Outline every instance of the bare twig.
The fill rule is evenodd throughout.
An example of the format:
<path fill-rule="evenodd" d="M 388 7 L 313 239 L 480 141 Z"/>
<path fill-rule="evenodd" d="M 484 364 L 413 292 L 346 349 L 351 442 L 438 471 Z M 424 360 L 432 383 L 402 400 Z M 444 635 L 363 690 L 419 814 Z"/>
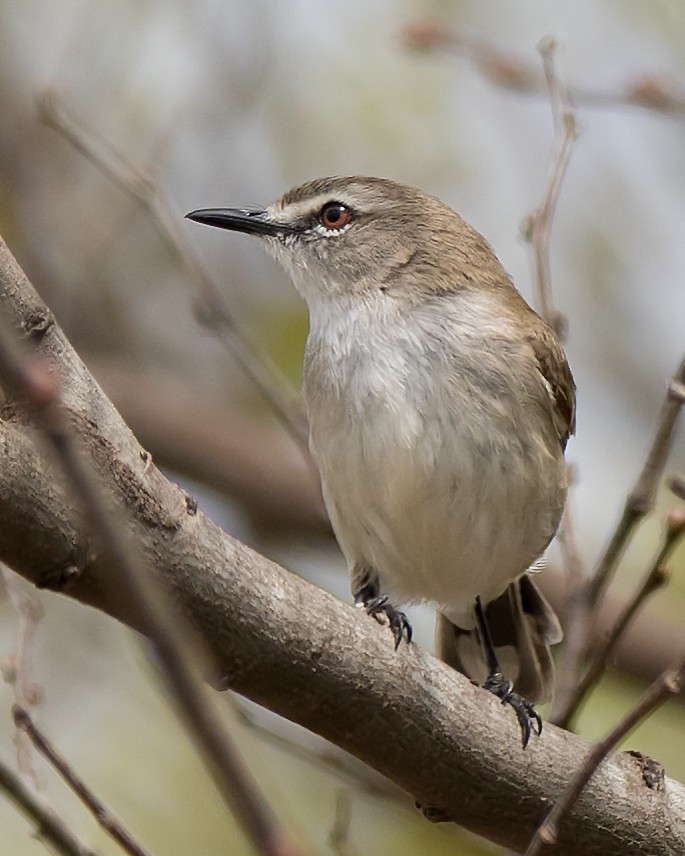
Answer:
<path fill-rule="evenodd" d="M 567 716 L 572 720 L 594 686 L 599 682 L 607 667 L 618 642 L 648 598 L 668 582 L 669 570 L 666 562 L 684 535 L 683 517 L 682 509 L 674 509 L 669 515 L 661 547 L 652 566 L 634 595 L 627 603 L 613 625 L 605 635 L 603 640 L 593 652 L 593 658 L 591 663 L 569 702 Z"/>
<path fill-rule="evenodd" d="M 28 711 L 15 703 L 12 710 L 14 721 L 17 728 L 26 734 L 37 750 L 54 768 L 92 813 L 97 821 L 125 851 L 133 856 L 147 856 L 147 851 L 142 848 L 116 818 L 108 810 L 81 778 L 77 775 L 67 762 L 55 749 L 33 722 Z"/>
<path fill-rule="evenodd" d="M 221 716 L 200 675 L 197 663 L 207 658 L 196 639 L 196 635 L 174 608 L 165 590 L 154 581 L 148 567 L 123 532 L 118 511 L 104 501 L 104 493 L 77 445 L 76 438 L 61 404 L 59 382 L 45 361 L 35 358 L 24 358 L 4 317 L 0 315 L 0 382 L 7 391 L 25 401 L 34 420 L 44 433 L 63 468 L 68 482 L 83 505 L 87 519 L 117 574 L 115 579 L 107 577 L 99 581 L 116 601 L 125 599 L 140 625 L 151 638 L 168 684 L 173 693 L 219 789 L 258 852 L 264 856 L 291 856 L 300 852 L 282 828 L 241 759 L 222 723 Z"/>
<path fill-rule="evenodd" d="M 543 822 L 536 831 L 524 856 L 537 856 L 545 845 L 554 845 L 557 839 L 561 822 L 574 805 L 602 762 L 609 754 L 638 724 L 648 717 L 670 697 L 681 692 L 685 675 L 685 658 L 679 663 L 662 674 L 649 688 L 635 707 L 600 741 L 595 744 L 588 754 L 581 768 L 568 784 L 562 795 Z"/>
<path fill-rule="evenodd" d="M 563 339 L 566 326 L 564 316 L 553 308 L 551 293 L 550 254 L 550 236 L 553 217 L 558 201 L 561 185 L 568 165 L 573 144 L 577 136 L 577 125 L 574 112 L 569 101 L 568 94 L 556 73 L 554 62 L 555 42 L 548 37 L 540 41 L 539 48 L 543 62 L 556 131 L 554 151 L 550 159 L 549 169 L 542 200 L 538 208 L 525 219 L 522 231 L 533 251 L 537 304 L 539 313 Z"/>
<path fill-rule="evenodd" d="M 637 525 L 653 508 L 658 484 L 670 450 L 673 435 L 683 401 L 677 390 L 685 381 L 685 359 L 684 357 L 668 387 L 659 415 L 656 432 L 645 463 L 625 503 L 622 515 L 595 572 L 583 589 L 575 592 L 577 615 L 591 617 L 583 620 L 588 630 L 584 647 L 578 662 L 588 662 L 593 637 L 589 631 L 596 618 L 601 601 L 618 563 Z M 555 704 L 552 721 L 567 729 L 577 708 L 575 692 L 569 692 Z"/>
<path fill-rule="evenodd" d="M 540 96 L 546 93 L 545 81 L 535 65 L 496 46 L 451 30 L 442 24 L 426 20 L 417 20 L 404 27 L 404 38 L 408 47 L 418 50 L 445 50 L 469 59 L 487 79 L 498 86 L 527 95 Z M 681 87 L 662 76 L 652 74 L 635 77 L 620 91 L 599 90 L 581 86 L 570 86 L 570 95 L 574 103 L 584 107 L 610 109 L 630 107 L 643 108 L 680 119 L 685 119 L 685 93 Z"/>
<path fill-rule="evenodd" d="M 137 168 L 109 141 L 99 135 L 69 108 L 64 103 L 53 90 L 47 90 L 38 101 L 40 113 L 45 124 L 57 131 L 63 136 L 120 190 L 139 203 L 148 216 L 167 249 L 187 270 L 196 289 L 195 302 L 196 315 L 201 324 L 215 334 L 261 393 L 299 447 L 309 464 L 313 466 L 308 450 L 307 433 L 304 419 L 293 403 L 297 396 L 283 392 L 286 382 L 265 353 L 241 326 L 200 262 L 179 226 L 181 219 L 162 196 L 151 175 Z"/>
<path fill-rule="evenodd" d="M 12 686 L 15 702 L 32 709 L 41 701 L 43 693 L 41 686 L 31 681 L 33 652 L 37 626 L 44 613 L 42 604 L 35 593 L 26 587 L 21 580 L 0 562 L 0 572 L 11 603 L 18 617 L 18 631 L 15 651 L 3 658 L 2 671 L 4 679 Z M 17 767 L 36 787 L 39 779 L 31 761 L 30 742 L 18 731 L 13 738 L 17 752 Z"/>
<path fill-rule="evenodd" d="M 652 510 L 659 481 L 669 453 L 673 434 L 684 399 L 677 392 L 680 386 L 685 383 L 685 357 L 684 357 L 667 389 L 664 401 L 658 417 L 657 428 L 648 456 L 636 482 L 627 498 L 621 519 L 601 560 L 593 577 L 590 596 L 593 602 L 597 601 L 610 581 L 616 566 L 638 522 Z"/>
<path fill-rule="evenodd" d="M 22 780 L 20 776 L 0 761 L 0 786 L 25 816 L 35 824 L 37 836 L 49 843 L 56 851 L 64 856 L 97 856 L 96 852 L 79 841 L 68 828 L 63 821 L 32 792 Z"/>

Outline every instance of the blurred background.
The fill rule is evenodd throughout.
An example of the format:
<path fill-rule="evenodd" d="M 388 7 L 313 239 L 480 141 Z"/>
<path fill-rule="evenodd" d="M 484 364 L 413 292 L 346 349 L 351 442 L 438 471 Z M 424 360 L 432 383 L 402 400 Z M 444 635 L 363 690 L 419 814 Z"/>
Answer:
<path fill-rule="evenodd" d="M 567 352 L 578 384 L 578 428 L 568 454 L 577 478 L 572 500 L 582 557 L 591 567 L 606 544 L 649 446 L 665 388 L 683 353 L 685 316 L 685 7 L 680 0 L 563 3 L 544 0 L 379 0 L 328 5 L 307 0 L 220 0 L 112 2 L 1 0 L 0 13 L 0 232 L 78 350 L 156 461 L 197 496 L 202 507 L 233 534 L 341 597 L 350 599 L 344 564 L 325 526 L 314 480 L 294 443 L 209 323 L 201 323 L 191 256 L 196 253 L 241 328 L 280 369 L 296 395 L 306 328 L 305 310 L 284 275 L 252 240 L 184 222 L 181 215 L 197 207 L 265 205 L 293 185 L 318 176 L 353 173 L 379 175 L 417 185 L 447 201 L 488 238 L 524 296 L 533 301 L 531 253 L 521 237 L 521 221 L 541 202 L 554 135 L 549 98 L 516 89 L 516 80 L 543 80 L 537 44 L 547 34 L 558 40 L 557 71 L 577 97 L 579 130 L 553 224 L 551 263 L 555 304 L 568 318 Z M 53 595 L 38 595 L 45 616 L 36 626 L 28 677 L 42 697 L 35 717 L 83 776 L 153 854 L 251 852 L 222 806 L 168 705 L 142 643 L 110 619 Z M 245 707 L 257 724 L 249 724 L 225 703 L 248 761 L 279 814 L 315 853 L 495 853 L 495 849 L 456 829 L 430 826 L 406 800 L 354 764 L 337 773 L 325 759 L 330 750 L 261 710 Z M 625 667 L 655 649 L 678 652 L 666 631 L 681 628 L 685 597 L 685 549 L 671 560 L 672 582 L 649 603 Z M 582 713 L 579 731 L 593 738 L 611 726 L 638 698 L 653 662 L 612 672 Z M 664 762 L 667 774 L 685 780 L 685 709 L 680 698 L 654 716 L 625 743 Z M 655 554 L 665 514 L 677 501 L 662 489 L 656 508 L 623 560 L 612 597 L 629 597 Z M 45 796 L 77 833 L 104 854 L 117 852 L 45 766 L 34 760 Z M 0 794 L 0 840 L 3 852 L 26 856 L 45 852 L 28 825 Z M 6 588 L 0 607 L 0 652 L 9 663 L 22 625 L 14 605 L 30 595 L 17 580 Z M 0 684 L 0 755 L 13 758 L 12 685 Z M 450 48 L 416 49 L 426 21 L 441 26 L 461 40 Z M 429 609 L 411 610 L 421 644 L 431 646 L 432 620 Z M 685 432 L 676 436 L 666 475 L 685 471 Z M 329 844 L 330 830 L 350 811 L 345 843 Z M 167 225 L 184 250 L 180 256 L 165 238 Z M 559 559 L 552 548 L 549 575 Z"/>

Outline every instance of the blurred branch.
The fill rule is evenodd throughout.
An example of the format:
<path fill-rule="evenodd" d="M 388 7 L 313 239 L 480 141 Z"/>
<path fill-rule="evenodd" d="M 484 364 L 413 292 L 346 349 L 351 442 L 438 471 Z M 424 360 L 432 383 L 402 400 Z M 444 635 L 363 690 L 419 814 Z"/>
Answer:
<path fill-rule="evenodd" d="M 179 383 L 178 379 L 162 373 L 148 373 L 112 364 L 86 361 L 142 445 L 150 451 L 157 465 L 172 469 L 239 502 L 251 525 L 268 535 L 276 532 L 291 536 L 332 538 L 332 534 L 321 496 L 320 482 L 279 428 L 211 404 L 194 390 Z"/>
<path fill-rule="evenodd" d="M 579 614 L 590 616 L 590 627 L 596 620 L 601 601 L 618 563 L 637 525 L 653 508 L 657 489 L 671 446 L 673 435 L 683 401 L 678 389 L 685 381 L 685 359 L 684 357 L 667 389 L 666 395 L 659 414 L 654 438 L 646 460 L 635 484 L 627 497 L 622 515 L 595 572 L 583 588 L 575 593 Z M 577 708 L 577 695 L 571 690 L 555 703 L 552 720 L 563 727 L 568 727 Z M 581 656 L 582 662 L 587 663 L 592 654 L 594 637 L 589 628 Z"/>
<path fill-rule="evenodd" d="M 667 388 L 665 398 L 658 416 L 656 432 L 646 460 L 635 484 L 627 497 L 622 516 L 592 579 L 589 597 L 595 604 L 608 585 L 618 562 L 636 526 L 653 508 L 659 481 L 670 450 L 673 435 L 684 399 L 677 391 L 685 382 L 685 356 L 681 362 Z"/>
<path fill-rule="evenodd" d="M 46 841 L 59 853 L 63 856 L 97 856 L 96 852 L 81 843 L 71 832 L 61 819 L 49 808 L 30 790 L 16 773 L 0 761 L 0 787 L 29 820 L 35 824 L 37 837 Z"/>
<path fill-rule="evenodd" d="M 15 703 L 12 712 L 16 727 L 27 735 L 37 750 L 53 767 L 91 812 L 100 826 L 107 831 L 116 842 L 131 856 L 147 856 L 147 853 L 135 840 L 95 795 L 92 791 L 59 754 L 33 722 L 28 711 Z"/>
<path fill-rule="evenodd" d="M 566 714 L 568 721 L 572 721 L 588 694 L 596 685 L 603 675 L 619 640 L 648 598 L 667 583 L 669 578 L 669 570 L 666 563 L 670 556 L 685 534 L 685 518 L 682 509 L 674 509 L 669 515 L 661 547 L 653 564 L 632 599 L 627 602 L 623 610 L 600 644 L 591 646 L 592 660 L 569 702 Z"/>
<path fill-rule="evenodd" d="M 575 639 L 582 643 L 577 652 L 575 663 L 569 666 L 577 674 L 576 667 L 593 659 L 593 653 L 596 643 L 596 634 L 592 632 L 592 625 L 596 625 L 600 607 L 607 588 L 622 555 L 637 525 L 653 508 L 657 489 L 671 446 L 673 435 L 683 401 L 681 397 L 674 393 L 685 378 L 685 357 L 683 359 L 666 391 L 666 396 L 661 408 L 653 441 L 645 462 L 634 486 L 628 495 L 621 517 L 593 576 L 580 588 L 576 588 L 572 594 L 573 612 L 570 619 L 577 622 L 573 631 Z M 552 721 L 564 728 L 568 727 L 578 707 L 579 697 L 574 686 L 575 679 L 562 682 L 561 692 L 555 701 L 551 717 Z M 627 605 L 624 612 L 638 605 L 633 601 L 634 606 Z"/>
<path fill-rule="evenodd" d="M 553 307 L 551 291 L 550 252 L 550 238 L 553 218 L 558 202 L 561 186 L 568 164 L 573 145 L 577 135 L 577 126 L 574 112 L 569 101 L 568 94 L 557 74 L 554 63 L 555 42 L 549 36 L 539 43 L 556 132 L 555 146 L 550 161 L 547 179 L 541 202 L 537 209 L 526 218 L 522 231 L 525 238 L 531 246 L 534 258 L 535 281 L 538 311 L 563 341 L 566 323 L 564 316 Z"/>
<path fill-rule="evenodd" d="M 223 684 L 321 735 L 385 774 L 423 805 L 440 807 L 459 824 L 496 842 L 521 850 L 530 840 L 548 806 L 556 800 L 588 744 L 550 725 L 523 757 L 515 718 L 492 696 L 412 644 L 395 652 L 392 637 L 360 612 L 289 573 L 228 536 L 196 509 L 191 511 L 185 496 L 150 463 L 143 465 L 140 446 L 89 375 L 50 314 L 16 266 L 8 251 L 0 244 L 0 293 L 15 328 L 24 331 L 39 357 L 60 370 L 63 403 L 112 501 L 131 510 L 126 520 L 127 533 L 201 631 L 222 671 Z M 140 611 L 128 598 L 115 598 L 103 579 L 117 579 L 120 569 L 103 550 L 92 550 L 88 530 L 74 513 L 73 502 L 38 449 L 35 433 L 16 409 L 4 407 L 0 432 L 5 464 L 0 470 L 0 558 L 37 586 L 49 587 L 100 609 L 141 630 Z M 685 849 L 685 787 L 668 780 L 669 803 L 655 806 L 646 791 L 626 787 L 634 772 L 634 762 L 619 755 L 602 766 L 570 814 L 557 846 L 557 855 L 617 856 L 632 848 L 663 856 Z M 501 812 L 502 805 L 516 806 L 516 811 Z"/>
<path fill-rule="evenodd" d="M 0 572 L 11 604 L 18 618 L 18 630 L 15 651 L 11 654 L 4 654 L 2 661 L 2 674 L 5 681 L 12 686 L 15 702 L 30 708 L 35 707 L 43 697 L 42 687 L 30 680 L 37 625 L 44 615 L 43 606 L 36 594 L 21 580 L 4 565 L 0 563 Z M 29 779 L 37 788 L 38 777 L 33 767 L 29 742 L 22 733 L 16 732 L 13 739 L 17 752 L 17 766 L 20 772 Z"/>
<path fill-rule="evenodd" d="M 107 557 L 108 572 L 95 577 L 108 599 L 130 611 L 137 626 L 150 637 L 167 683 L 184 716 L 189 729 L 216 784 L 256 851 L 264 856 L 293 856 L 300 852 L 280 825 L 234 746 L 200 674 L 199 663 L 205 666 L 204 649 L 197 645 L 196 634 L 173 606 L 166 590 L 153 579 L 150 568 L 127 531 L 127 522 L 102 485 L 82 450 L 62 400 L 59 373 L 45 354 L 24 356 L 10 324 L 10 318 L 16 330 L 26 331 L 28 317 L 17 317 L 19 289 L 29 287 L 4 246 L 4 300 L 0 317 L 0 382 L 8 396 L 5 412 L 30 417 L 41 430 L 62 470 L 70 490 L 83 508 L 84 518 L 97 542 L 98 552 Z M 194 516 L 195 508 L 186 503 L 186 513 Z M 69 584 L 75 584 L 76 569 Z"/>
<path fill-rule="evenodd" d="M 570 823 L 569 814 L 593 776 L 597 773 L 599 766 L 624 738 L 639 724 L 653 713 L 670 697 L 681 692 L 685 678 L 685 658 L 681 662 L 662 674 L 652 685 L 637 704 L 601 741 L 597 741 L 591 749 L 579 771 L 575 774 L 550 812 L 536 831 L 524 856 L 537 856 L 545 845 L 555 845 L 558 839 L 562 821 L 567 818 Z M 643 775 L 643 784 L 652 787 L 651 780 L 645 781 Z M 665 790 L 665 784 L 660 780 L 659 790 Z"/>
<path fill-rule="evenodd" d="M 546 94 L 547 88 L 544 76 L 540 74 L 536 65 L 486 42 L 460 34 L 437 21 L 419 19 L 405 26 L 403 34 L 406 47 L 419 51 L 431 51 L 444 50 L 465 58 L 472 62 L 482 75 L 495 85 L 527 95 L 540 96 Z M 634 77 L 621 91 L 600 90 L 578 85 L 569 86 L 569 96 L 575 105 L 594 108 L 605 108 L 638 107 L 680 119 L 685 119 L 685 92 L 681 86 L 655 74 Z"/>
<path fill-rule="evenodd" d="M 181 219 L 162 196 L 151 175 L 137 168 L 109 141 L 101 136 L 65 105 L 54 90 L 47 90 L 38 101 L 40 114 L 45 124 L 57 131 L 114 184 L 143 208 L 170 253 L 188 272 L 195 289 L 195 312 L 199 322 L 214 334 L 227 349 L 262 395 L 298 446 L 311 467 L 316 471 L 309 453 L 305 420 L 294 404 L 295 394 L 284 394 L 285 380 L 262 350 L 241 326 L 199 261 L 179 226 Z"/>

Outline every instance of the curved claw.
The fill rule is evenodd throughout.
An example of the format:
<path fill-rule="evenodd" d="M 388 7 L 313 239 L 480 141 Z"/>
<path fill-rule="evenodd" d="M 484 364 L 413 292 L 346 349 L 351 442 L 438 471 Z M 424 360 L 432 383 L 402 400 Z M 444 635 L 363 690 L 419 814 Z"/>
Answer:
<path fill-rule="evenodd" d="M 404 612 L 398 610 L 389 603 L 387 596 L 378 596 L 363 604 L 367 614 L 371 616 L 380 623 L 385 624 L 385 618 L 392 631 L 395 641 L 395 649 L 396 651 L 404 638 L 408 644 L 412 641 L 413 633 L 412 625 Z"/>
<path fill-rule="evenodd" d="M 489 676 L 483 687 L 501 699 L 502 704 L 508 704 L 514 709 L 521 729 L 523 749 L 525 749 L 529 742 L 530 736 L 533 731 L 539 736 L 542 731 L 542 720 L 534 705 L 519 694 L 512 691 L 512 682 L 506 679 L 498 672 Z"/>

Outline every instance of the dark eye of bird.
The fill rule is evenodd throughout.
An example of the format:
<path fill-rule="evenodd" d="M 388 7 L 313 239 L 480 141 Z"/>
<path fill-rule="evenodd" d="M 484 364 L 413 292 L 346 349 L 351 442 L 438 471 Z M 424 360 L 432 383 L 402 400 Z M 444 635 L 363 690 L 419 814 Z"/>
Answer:
<path fill-rule="evenodd" d="M 319 222 L 326 228 L 332 230 L 337 230 L 343 228 L 349 221 L 351 217 L 351 212 L 346 206 L 338 202 L 329 202 L 324 205 L 319 214 Z"/>

